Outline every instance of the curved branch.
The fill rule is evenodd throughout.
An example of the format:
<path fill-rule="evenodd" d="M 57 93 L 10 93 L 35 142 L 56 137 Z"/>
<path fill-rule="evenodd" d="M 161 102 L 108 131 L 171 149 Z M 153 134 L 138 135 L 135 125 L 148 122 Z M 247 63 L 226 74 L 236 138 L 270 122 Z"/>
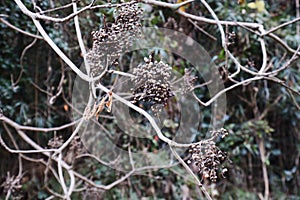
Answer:
<path fill-rule="evenodd" d="M 209 19 L 205 17 L 198 16 L 191 14 L 185 12 L 180 10 L 177 10 L 177 14 L 178 13 L 183 16 L 187 18 L 189 18 L 196 21 L 199 21 L 211 24 L 217 24 L 217 21 L 213 19 Z M 243 22 L 225 21 L 221 20 L 219 21 L 221 25 L 239 26 L 243 26 L 255 29 L 258 29 L 261 25 L 262 24 L 247 22 Z"/>
<path fill-rule="evenodd" d="M 23 33 L 23 34 L 34 38 L 43 40 L 43 37 L 36 35 L 33 34 L 25 31 L 11 24 L 7 21 L 1 17 L 0 16 L 0 21 L 5 24 L 9 27 L 21 33 Z"/>
<path fill-rule="evenodd" d="M 198 102 L 202 105 L 206 107 L 213 103 L 216 99 L 228 91 L 231 90 L 236 87 L 242 85 L 249 83 L 253 81 L 260 80 L 264 78 L 263 76 L 255 76 L 257 77 L 250 78 L 240 82 L 238 82 L 235 84 L 222 90 L 219 92 L 208 101 L 205 103 L 198 98 L 194 92 L 193 91 L 193 95 Z"/>
<path fill-rule="evenodd" d="M 170 148 L 173 154 L 177 159 L 184 167 L 188 173 L 192 175 L 192 176 L 195 180 L 197 184 L 200 188 L 202 192 L 203 192 L 205 196 L 208 200 L 212 200 L 212 199 L 209 194 L 205 187 L 202 185 L 199 179 L 193 172 L 189 166 L 185 163 L 175 150 L 170 146 Z"/>
<path fill-rule="evenodd" d="M 34 40 L 28 45 L 24 48 L 21 54 L 20 61 L 21 70 L 16 81 L 13 81 L 12 85 L 13 85 L 14 88 L 19 82 L 20 81 L 24 71 L 24 67 L 23 60 L 26 53 L 28 49 L 29 49 L 36 43 L 37 39 L 38 38 L 34 38 Z"/>
<path fill-rule="evenodd" d="M 195 1 L 196 0 L 192 0 L 182 1 L 184 2 L 173 4 L 175 3 L 169 3 L 160 1 L 152 0 L 142 0 L 142 2 L 146 4 L 150 4 L 163 7 L 169 8 L 173 10 L 176 10 L 183 6 Z"/>
<path fill-rule="evenodd" d="M 19 0 L 15 0 L 16 3 L 22 11 L 25 14 L 31 17 L 36 27 L 41 34 L 45 40 L 51 47 L 68 65 L 78 76 L 84 80 L 89 81 L 90 81 L 90 78 L 80 70 L 77 67 L 59 48 L 52 40 L 49 36 L 45 31 L 38 20 L 36 20 L 35 13 L 33 13 L 27 9 L 23 3 Z"/>
<path fill-rule="evenodd" d="M 279 29 L 289 25 L 297 22 L 300 21 L 300 17 L 296 18 L 292 20 L 279 25 L 273 28 L 272 28 L 269 30 L 262 34 L 262 36 L 267 35 L 268 35 L 273 32 L 274 32 Z"/>
<path fill-rule="evenodd" d="M 1 120 L 13 127 L 19 130 L 23 130 L 39 132 L 49 132 L 62 130 L 67 128 L 73 126 L 78 123 L 81 119 L 79 119 L 75 121 L 69 123 L 58 127 L 50 128 L 43 128 L 27 126 L 24 126 L 17 123 L 3 115 L 1 117 L 0 115 L 0 120 Z"/>
<path fill-rule="evenodd" d="M 15 0 L 15 1 L 24 14 L 34 19 L 38 19 L 60 23 L 67 21 L 73 18 L 81 13 L 88 10 L 104 8 L 109 8 L 121 6 L 123 5 L 136 3 L 136 1 L 129 2 L 117 4 L 108 4 L 93 6 L 93 3 L 90 4 L 86 6 L 80 10 L 74 12 L 66 17 L 60 18 L 52 17 L 40 14 L 44 12 L 36 13 L 35 13 L 27 9 L 23 3 L 19 0 Z"/>
<path fill-rule="evenodd" d="M 146 117 L 156 132 L 159 138 L 166 143 L 171 146 L 178 147 L 188 147 L 192 144 L 181 144 L 169 139 L 165 136 L 163 134 L 154 119 L 144 110 L 136 106 L 129 101 L 126 100 L 118 95 L 114 93 L 112 93 L 112 96 L 117 100 L 123 103 L 129 107 L 133 109 Z M 111 91 L 99 83 L 97 86 L 98 88 L 107 93 Z"/>
<path fill-rule="evenodd" d="M 283 47 L 288 51 L 291 53 L 298 54 L 296 55 L 300 56 L 300 52 L 296 50 L 293 49 L 289 46 L 280 38 L 276 35 L 272 33 L 271 32 L 268 36 L 270 37 L 276 41 Z"/>

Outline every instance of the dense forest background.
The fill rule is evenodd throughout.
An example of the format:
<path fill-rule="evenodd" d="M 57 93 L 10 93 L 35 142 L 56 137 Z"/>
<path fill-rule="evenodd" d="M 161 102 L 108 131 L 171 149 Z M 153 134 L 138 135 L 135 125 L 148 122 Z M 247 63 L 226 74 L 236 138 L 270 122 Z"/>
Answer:
<path fill-rule="evenodd" d="M 185 166 L 192 167 L 186 158 L 189 150 L 180 154 L 180 158 L 174 159 L 177 155 L 171 147 L 174 156 L 169 165 L 137 168 L 127 172 L 111 168 L 109 163 L 101 160 L 89 152 L 81 142 L 77 128 L 82 123 L 80 118 L 74 119 L 72 99 L 72 93 L 76 75 L 74 69 L 56 52 L 37 27 L 37 21 L 52 41 L 79 69 L 86 57 L 79 42 L 76 26 L 80 25 L 81 38 L 86 49 L 93 49 L 92 31 L 109 29 L 110 24 L 128 22 L 114 20 L 117 9 L 120 14 L 124 6 L 135 2 L 101 1 L 32 0 L 14 1 L 5 0 L 0 3 L 1 48 L 0 65 L 0 179 L 0 199 L 206 199 L 300 199 L 300 66 L 300 13 L 299 0 L 284 1 L 280 0 L 251 1 L 241 0 L 235 1 L 225 0 L 189 1 L 185 2 L 144 0 L 137 2 L 138 8 L 132 8 L 135 14 L 131 16 L 133 21 L 145 27 L 166 28 L 183 33 L 199 43 L 208 53 L 219 73 L 226 92 L 226 114 L 223 120 L 224 127 L 219 132 L 210 128 L 212 107 L 201 105 L 201 101 L 195 104 L 201 107 L 201 131 L 191 130 L 194 140 L 189 142 L 206 141 L 204 157 L 212 152 L 221 156 L 221 165 L 218 169 L 218 177 L 214 178 L 201 168 L 190 171 Z M 132 151 L 143 151 L 155 153 L 167 146 L 160 134 L 141 139 L 122 133 L 114 140 L 117 146 L 126 150 L 130 156 Z M 125 53 L 120 61 L 125 67 L 111 65 L 100 81 L 107 88 L 114 84 L 116 78 L 108 70 L 128 72 L 127 66 L 137 58 L 159 58 L 165 52 L 149 49 L 142 52 Z M 113 116 L 109 111 L 111 102 L 114 110 L 115 95 L 113 100 L 110 92 L 105 91 L 100 95 L 106 102 L 104 110 L 96 113 L 100 123 L 112 139 L 119 130 L 116 126 Z M 191 64 L 186 60 L 174 54 L 169 65 L 180 74 L 184 76 Z M 204 86 L 194 90 L 195 97 L 207 102 L 211 99 L 203 80 L 199 78 L 192 84 Z M 178 109 L 169 109 L 174 120 L 169 120 L 163 133 L 171 140 L 175 131 Z M 139 123 L 148 126 L 146 118 L 133 113 Z M 76 15 L 72 15 L 74 9 L 86 8 Z M 24 9 L 19 5 L 23 5 L 32 12 L 24 13 Z M 193 174 L 197 176 L 200 186 L 192 178 Z M 151 114 L 151 109 L 138 105 Z M 32 18 L 34 12 L 40 14 Z M 56 152 L 50 149 L 61 149 Z"/>

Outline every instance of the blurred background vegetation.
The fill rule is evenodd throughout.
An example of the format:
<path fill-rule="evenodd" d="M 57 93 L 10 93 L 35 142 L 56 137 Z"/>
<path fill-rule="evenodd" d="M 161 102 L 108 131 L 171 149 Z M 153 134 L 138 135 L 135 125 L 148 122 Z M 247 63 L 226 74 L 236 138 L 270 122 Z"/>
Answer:
<path fill-rule="evenodd" d="M 260 80 L 227 92 L 227 116 L 224 127 L 229 131 L 229 136 L 218 142 L 219 147 L 227 152 L 231 161 L 228 165 L 229 171 L 225 179 L 221 179 L 214 183 L 206 183 L 213 197 L 219 199 L 258 199 L 258 193 L 264 193 L 264 183 L 261 158 L 261 150 L 265 151 L 265 163 L 269 180 L 271 199 L 300 199 L 300 124 L 299 95 L 294 95 L 281 85 L 272 81 Z M 0 83 L 0 107 L 4 115 L 20 124 L 41 127 L 56 127 L 71 122 L 72 118 L 69 106 L 66 102 L 71 100 L 72 87 L 75 74 L 64 64 L 44 41 L 31 38 L 10 28 L 6 24 L 1 22 Z M 74 193 L 72 199 L 89 199 L 90 193 L 96 193 L 99 199 L 165 199 L 200 199 L 200 192 L 194 184 L 186 180 L 183 169 L 174 170 L 170 168 L 150 171 L 146 175 L 135 175 L 108 191 L 102 191 L 91 188 L 85 191 Z M 216 65 L 221 68 L 225 62 L 225 54 L 221 46 L 220 34 L 217 26 L 201 22 L 197 24 L 210 35 L 205 34 L 186 19 L 171 9 L 142 4 L 144 11 L 143 25 L 153 27 L 166 27 L 183 32 L 197 41 L 208 51 Z M 224 20 L 263 23 L 267 30 L 282 23 L 292 20 L 296 15 L 296 1 L 269 0 L 264 2 L 263 12 L 246 1 L 214 0 L 207 0 L 220 19 Z M 261 65 L 262 59 L 259 42 L 256 35 L 242 27 L 227 27 L 229 33 L 235 33 L 230 49 L 241 64 L 255 67 Z M 71 59 L 78 66 L 83 63 L 72 20 L 62 23 L 41 22 L 54 41 Z M 46 199 L 50 193 L 44 185 L 44 166 L 34 162 L 24 161 L 24 176 L 19 194 L 14 194 L 16 199 L 20 193 L 23 199 Z M 88 174 L 97 182 L 107 184 L 122 176 L 123 174 L 89 159 L 76 163 L 75 168 L 83 174 Z M 22 14 L 14 2 L 6 0 L 0 3 L 1 18 L 25 31 L 38 33 L 30 18 Z M 90 33 L 103 25 L 103 17 L 112 18 L 114 8 L 85 11 L 80 16 L 80 22 L 84 39 L 91 45 Z M 293 55 L 271 38 L 266 37 L 267 52 L 274 69 L 279 68 Z M 6 180 L 9 171 L 11 175 L 18 173 L 18 156 L 10 153 L 0 146 L 0 174 L 1 182 Z M 300 64 L 299 59 L 278 75 L 289 87 L 300 92 Z M 292 48 L 296 50 L 300 43 L 300 35 L 296 32 L 299 21 L 274 32 Z M 211 18 L 209 12 L 197 1 L 183 8 L 186 12 Z M 29 136 L 46 148 L 53 134 L 36 133 Z M 43 10 L 69 3 L 68 1 L 37 1 L 38 6 Z M 56 93 L 63 71 L 63 93 L 50 105 L 51 94 Z M 9 146 L 13 146 L 3 122 L 1 123 L 0 133 Z M 72 132 L 72 128 L 54 133 L 66 140 Z M 20 148 L 25 149 L 30 148 L 17 134 L 13 134 Z M 49 185 L 56 191 L 62 191 L 54 181 L 49 179 Z M 247 79 L 248 74 L 240 73 L 236 79 L 241 80 Z M 178 60 L 178 68 L 183 69 L 186 64 L 184 60 Z M 156 148 L 158 139 L 154 138 L 149 144 Z M 223 80 L 226 88 L 233 83 L 228 80 Z M 27 7 L 32 9 L 32 2 L 24 1 Z M 81 0 L 78 5 L 87 5 L 89 1 Z M 2 186 L 0 199 L 6 197 Z M 58 12 L 59 16 L 66 16 L 68 12 Z M 33 158 L 44 158 L 40 155 L 29 155 Z M 197 133 L 200 139 L 206 133 Z M 24 52 L 25 48 L 32 43 L 34 44 Z M 103 0 L 96 4 L 106 4 Z M 13 83 L 20 77 L 17 85 Z M 201 122 L 209 124 L 209 120 Z"/>

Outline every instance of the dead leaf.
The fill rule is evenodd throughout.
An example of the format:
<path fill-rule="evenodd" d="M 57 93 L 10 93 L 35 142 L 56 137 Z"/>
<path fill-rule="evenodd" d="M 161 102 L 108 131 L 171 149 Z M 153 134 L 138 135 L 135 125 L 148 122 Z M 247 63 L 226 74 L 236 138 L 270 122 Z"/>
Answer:
<path fill-rule="evenodd" d="M 109 98 L 107 102 L 106 103 L 107 108 L 107 112 L 111 112 L 112 104 L 112 91 L 110 91 L 109 94 Z"/>
<path fill-rule="evenodd" d="M 101 113 L 103 111 L 105 103 L 105 99 L 107 99 L 105 97 L 103 98 L 102 99 L 98 106 L 97 105 L 97 109 L 95 113 L 96 118 L 98 119 L 99 113 Z"/>

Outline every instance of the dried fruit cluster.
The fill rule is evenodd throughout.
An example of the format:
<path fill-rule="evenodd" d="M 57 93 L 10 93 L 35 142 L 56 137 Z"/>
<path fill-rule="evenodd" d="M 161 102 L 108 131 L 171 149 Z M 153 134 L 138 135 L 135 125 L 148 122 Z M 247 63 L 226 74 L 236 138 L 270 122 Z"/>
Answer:
<path fill-rule="evenodd" d="M 142 9 L 140 9 L 136 3 L 128 5 L 127 3 L 125 6 L 121 6 L 117 8 L 116 25 L 118 27 L 123 31 L 128 31 L 130 30 L 135 31 L 136 28 L 141 26 L 140 22 L 142 14 Z"/>
<path fill-rule="evenodd" d="M 22 177 L 20 176 L 14 177 L 16 176 L 11 176 L 9 172 L 8 171 L 6 178 L 6 179 L 0 186 L 1 189 L 2 187 L 3 192 L 7 194 L 7 193 L 11 194 L 12 199 L 23 199 L 25 198 L 23 193 L 22 190 L 22 186 L 21 182 Z"/>
<path fill-rule="evenodd" d="M 227 155 L 219 149 L 216 145 L 214 141 L 208 141 L 208 142 L 200 144 L 195 144 L 190 146 L 189 152 L 191 156 L 190 160 L 188 160 L 188 164 L 193 163 L 198 169 L 199 174 L 204 178 L 209 178 L 212 182 L 216 182 L 219 173 L 220 171 L 222 175 L 228 170 L 221 164 L 223 164 L 226 159 L 227 161 Z M 215 134 L 220 134 L 222 137 L 228 133 L 225 129 L 220 129 L 222 130 L 216 131 L 217 133 Z"/>
<path fill-rule="evenodd" d="M 75 136 L 71 142 L 70 145 L 69 151 L 72 151 L 74 154 L 76 156 L 86 152 L 86 150 L 82 143 L 80 138 L 79 136 Z"/>
<path fill-rule="evenodd" d="M 59 148 L 61 145 L 62 147 L 62 145 L 64 141 L 62 137 L 63 136 L 56 136 L 52 138 L 48 141 L 48 146 L 51 148 L 56 149 L 54 148 Z"/>
<path fill-rule="evenodd" d="M 120 55 L 124 51 L 125 47 L 127 50 L 139 36 L 141 31 L 141 25 L 140 21 L 142 14 L 142 10 L 138 6 L 136 2 L 131 4 L 125 4 L 120 6 L 116 8 L 116 14 L 115 21 L 109 25 L 105 22 L 104 27 L 92 32 L 93 45 L 91 50 L 87 54 L 86 59 L 94 76 L 95 76 L 101 73 L 107 64 L 113 63 Z"/>
<path fill-rule="evenodd" d="M 78 156 L 87 152 L 87 151 L 82 142 L 79 136 L 75 136 L 72 140 L 69 147 L 68 151 L 67 151 L 65 156 L 64 159 L 68 164 L 73 164 L 75 160 L 76 156 Z"/>
<path fill-rule="evenodd" d="M 153 104 L 166 104 L 167 100 L 174 95 L 171 90 L 170 81 L 172 67 L 162 61 L 154 61 L 153 57 L 150 54 L 149 58 L 144 58 L 145 62 L 139 65 L 132 71 L 135 76 L 132 80 L 136 87 L 133 90 L 134 97 L 133 102 L 134 103 L 141 101 L 147 102 L 151 102 Z"/>
<path fill-rule="evenodd" d="M 193 89 L 193 85 L 197 78 L 196 76 L 192 75 L 192 70 L 185 68 L 184 73 L 185 71 L 184 77 L 183 75 L 184 80 L 184 84 L 183 91 L 185 93 L 187 93 Z"/>

